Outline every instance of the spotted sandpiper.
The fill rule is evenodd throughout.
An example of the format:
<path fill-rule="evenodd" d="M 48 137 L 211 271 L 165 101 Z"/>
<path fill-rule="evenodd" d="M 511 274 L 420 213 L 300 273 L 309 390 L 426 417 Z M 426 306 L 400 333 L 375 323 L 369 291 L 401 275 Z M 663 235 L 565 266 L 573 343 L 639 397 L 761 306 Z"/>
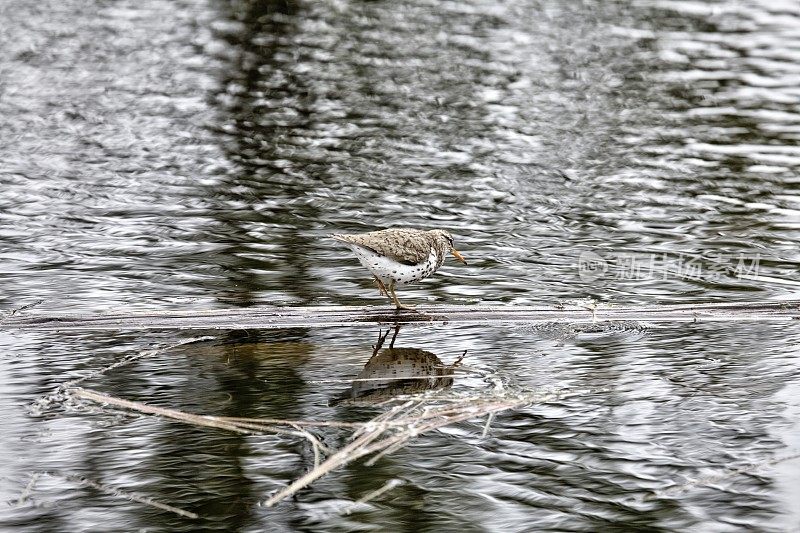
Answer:
<path fill-rule="evenodd" d="M 443 264 L 446 255 L 449 251 L 459 261 L 466 264 L 466 260 L 453 246 L 453 238 L 449 232 L 442 230 L 432 230 L 428 231 L 408 228 L 394 228 L 359 234 L 335 234 L 330 237 L 348 245 L 356 255 L 362 265 L 368 268 L 375 278 L 381 294 L 390 297 L 398 309 L 413 310 L 413 307 L 402 304 L 395 293 L 395 287 L 421 280 L 431 275 Z"/>

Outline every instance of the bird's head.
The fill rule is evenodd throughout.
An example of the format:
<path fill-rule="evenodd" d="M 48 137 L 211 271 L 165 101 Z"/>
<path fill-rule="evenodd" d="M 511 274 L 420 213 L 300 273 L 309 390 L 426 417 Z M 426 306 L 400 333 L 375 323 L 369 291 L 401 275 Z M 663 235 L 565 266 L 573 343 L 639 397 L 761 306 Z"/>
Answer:
<path fill-rule="evenodd" d="M 467 263 L 463 256 L 454 248 L 453 239 L 452 235 L 447 230 L 431 230 L 430 232 L 433 236 L 437 244 L 436 249 L 440 250 L 444 253 L 448 250 L 459 261 L 466 265 Z"/>

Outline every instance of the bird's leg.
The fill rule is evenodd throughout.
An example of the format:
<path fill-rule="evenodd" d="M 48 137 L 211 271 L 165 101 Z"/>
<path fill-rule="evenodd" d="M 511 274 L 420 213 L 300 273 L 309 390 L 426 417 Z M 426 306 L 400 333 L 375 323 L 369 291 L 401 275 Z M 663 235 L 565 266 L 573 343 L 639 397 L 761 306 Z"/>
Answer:
<path fill-rule="evenodd" d="M 389 296 L 387 289 L 383 282 L 376 276 L 375 275 L 374 280 L 378 286 L 380 294 L 383 296 Z"/>
<path fill-rule="evenodd" d="M 399 333 L 401 327 L 400 323 L 397 323 L 395 327 L 395 331 L 393 336 L 390 342 L 389 346 L 390 350 L 394 348 L 394 343 Z M 388 335 L 388 331 L 387 329 L 387 333 Z"/>
<path fill-rule="evenodd" d="M 395 291 L 395 284 L 394 280 L 389 283 L 388 290 L 392 299 L 395 304 L 397 309 L 401 309 L 414 311 L 415 310 L 413 306 L 409 306 L 401 303 L 398 298 Z"/>
<path fill-rule="evenodd" d="M 373 345 L 373 351 L 372 355 L 375 356 L 383 345 L 391 329 L 389 328 L 385 334 L 382 334 L 379 328 L 378 343 L 375 345 Z"/>

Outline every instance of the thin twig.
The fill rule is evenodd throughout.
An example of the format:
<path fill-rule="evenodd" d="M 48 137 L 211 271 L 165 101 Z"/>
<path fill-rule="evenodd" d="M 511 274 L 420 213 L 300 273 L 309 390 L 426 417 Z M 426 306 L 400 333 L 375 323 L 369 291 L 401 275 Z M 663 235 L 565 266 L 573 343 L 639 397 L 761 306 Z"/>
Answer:
<path fill-rule="evenodd" d="M 298 491 L 329 472 L 354 459 L 360 457 L 357 451 L 379 437 L 385 431 L 386 426 L 377 428 L 363 434 L 358 438 L 331 456 L 324 462 L 279 491 L 264 502 L 263 505 L 269 507 Z"/>
<path fill-rule="evenodd" d="M 190 416 L 201 416 L 208 420 L 225 422 L 229 423 L 233 426 L 246 430 L 251 430 L 248 434 L 256 434 L 269 433 L 283 435 L 290 435 L 306 438 L 311 434 L 306 431 L 294 430 L 286 429 L 281 427 L 247 422 L 230 422 L 223 417 L 219 417 L 211 415 L 196 415 L 185 413 Z M 323 450 L 327 452 L 330 450 L 312 436 L 309 440 L 313 446 L 318 446 Z M 287 426 L 292 426 L 296 425 L 288 421 Z M 188 423 L 194 423 L 194 420 L 187 420 Z M 197 425 L 207 425 L 202 423 Z"/>
<path fill-rule="evenodd" d="M 43 303 L 46 300 L 40 299 L 35 302 L 21 306 L 21 307 L 13 309 L 10 313 L 9 316 L 15 316 L 16 313 L 21 311 L 30 309 L 39 305 Z"/>
<path fill-rule="evenodd" d="M 291 424 L 295 429 L 311 443 L 314 456 L 314 466 L 315 468 L 319 466 L 321 456 L 320 451 L 321 449 L 327 452 L 329 452 L 328 448 L 323 445 L 318 439 L 309 432 L 304 429 L 296 424 Z"/>
<path fill-rule="evenodd" d="M 29 482 L 23 491 L 18 500 L 16 506 L 18 507 L 22 506 L 29 497 L 33 489 L 41 474 L 42 473 L 37 472 L 33 473 Z"/>
<path fill-rule="evenodd" d="M 164 347 L 150 350 L 145 350 L 136 354 L 131 355 L 124 357 L 119 361 L 100 369 L 85 376 L 65 383 L 63 386 L 67 388 L 72 387 L 88 379 L 93 378 L 106 373 L 117 368 L 131 363 L 142 358 L 155 355 L 186 345 L 216 339 L 212 336 L 201 336 L 187 339 L 181 341 Z"/>
<path fill-rule="evenodd" d="M 385 420 L 411 406 L 414 402 L 407 402 L 393 408 L 386 412 L 376 417 L 353 434 L 354 440 L 329 457 L 321 464 L 279 491 L 265 501 L 262 505 L 269 507 L 290 496 L 329 472 L 362 456 L 361 452 L 367 445 L 379 437 L 388 429 L 388 425 L 384 423 Z"/>
<path fill-rule="evenodd" d="M 351 439 L 357 438 L 361 433 L 366 432 L 373 431 L 377 426 L 382 425 L 388 420 L 402 412 L 406 411 L 412 408 L 416 405 L 414 401 L 407 401 L 401 404 L 396 405 L 387 411 L 375 417 L 364 424 L 351 435 Z"/>
<path fill-rule="evenodd" d="M 494 420 L 495 414 L 494 412 L 491 412 L 487 417 L 486 423 L 485 423 L 481 437 L 486 438 L 488 434 L 492 421 Z"/>
<path fill-rule="evenodd" d="M 40 398 L 33 403 L 32 410 L 37 414 L 41 409 L 49 407 L 54 402 L 64 399 L 68 390 L 85 381 L 105 374 L 110 371 L 129 364 L 143 358 L 153 356 L 185 345 L 203 341 L 216 339 L 212 336 L 202 336 L 183 340 L 159 349 L 144 350 L 140 352 L 126 356 L 118 361 L 107 366 L 89 373 L 83 376 L 63 383 L 50 393 Z"/>
<path fill-rule="evenodd" d="M 299 420 L 272 419 L 266 418 L 262 419 L 258 418 L 232 417 L 214 417 L 220 420 L 235 423 L 239 422 L 256 424 L 297 425 L 307 427 L 319 426 L 324 427 L 351 427 L 355 428 L 364 426 L 365 422 L 352 422 L 330 421 Z"/>
<path fill-rule="evenodd" d="M 332 455 L 318 467 L 308 472 L 266 500 L 262 505 L 271 506 L 290 496 L 336 468 L 365 456 L 375 453 L 380 455 L 371 459 L 367 464 L 372 464 L 381 457 L 400 448 L 413 438 L 421 434 L 452 424 L 500 411 L 517 408 L 526 405 L 589 393 L 595 393 L 608 389 L 590 389 L 578 391 L 558 390 L 554 392 L 538 393 L 521 393 L 511 397 L 504 395 L 494 399 L 491 395 L 472 398 L 457 407 L 449 406 L 443 409 L 432 408 L 427 410 L 422 400 L 405 402 L 376 417 L 354 433 L 355 440 Z M 378 440 L 385 433 L 394 428 L 394 434 Z M 399 426 L 400 420 L 407 423 Z"/>
<path fill-rule="evenodd" d="M 122 399 L 88 389 L 76 388 L 68 391 L 74 397 L 106 405 L 111 405 L 143 413 L 172 419 L 194 425 L 226 430 L 242 434 L 257 434 L 268 433 L 297 436 L 305 438 L 309 441 L 317 454 L 318 450 L 329 451 L 322 443 L 307 431 L 300 428 L 294 430 L 246 422 L 232 422 L 220 417 L 205 415 L 198 415 L 173 409 L 157 407 L 138 402 Z M 287 421 L 289 425 L 297 428 L 298 424 Z"/>
<path fill-rule="evenodd" d="M 383 449 L 365 462 L 365 466 L 370 467 L 374 465 L 385 456 L 395 452 L 406 445 L 409 440 L 415 437 L 418 433 L 415 431 L 409 429 L 391 438 L 380 442 L 379 444 Z M 362 456 L 368 455 L 374 451 L 370 448 L 363 450 Z M 377 449 L 377 446 L 373 448 Z"/>
<path fill-rule="evenodd" d="M 357 506 L 368 502 L 405 483 L 403 480 L 397 479 L 392 479 L 379 488 L 368 493 L 358 500 L 354 502 L 343 511 L 342 514 L 347 515 L 351 514 Z"/>
<path fill-rule="evenodd" d="M 123 498 L 176 514 L 185 517 L 195 519 L 199 518 L 198 514 L 159 502 L 149 497 L 129 492 L 123 490 L 90 480 L 82 476 L 76 475 L 59 475 L 50 473 L 52 475 L 90 487 L 110 495 L 123 497 Z"/>
<path fill-rule="evenodd" d="M 111 405 L 137 411 L 144 413 L 173 419 L 197 425 L 216 428 L 244 434 L 250 434 L 254 432 L 233 424 L 215 420 L 211 417 L 202 415 L 196 415 L 172 409 L 151 406 L 141 403 L 114 397 L 86 389 L 76 388 L 69 390 L 69 393 L 75 397 L 92 401 L 98 403 Z"/>

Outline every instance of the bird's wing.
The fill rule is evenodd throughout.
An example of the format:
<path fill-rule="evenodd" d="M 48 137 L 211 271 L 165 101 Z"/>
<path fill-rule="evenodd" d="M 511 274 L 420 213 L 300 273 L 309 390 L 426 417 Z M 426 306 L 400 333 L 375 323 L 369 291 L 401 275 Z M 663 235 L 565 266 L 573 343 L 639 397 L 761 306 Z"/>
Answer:
<path fill-rule="evenodd" d="M 419 231 L 402 229 L 390 229 L 362 234 L 335 234 L 330 236 L 338 241 L 357 245 L 407 265 L 416 265 L 427 260 L 431 251 L 431 245 L 421 236 Z"/>

